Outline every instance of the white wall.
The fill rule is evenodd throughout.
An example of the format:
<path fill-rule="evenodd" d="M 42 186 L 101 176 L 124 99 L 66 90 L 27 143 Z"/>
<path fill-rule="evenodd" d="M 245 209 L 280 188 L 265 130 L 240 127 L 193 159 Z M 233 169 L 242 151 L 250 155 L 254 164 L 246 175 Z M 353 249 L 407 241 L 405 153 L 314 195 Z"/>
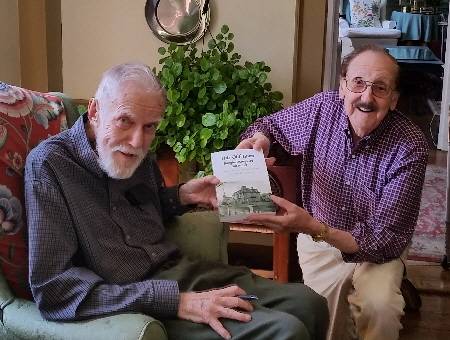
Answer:
<path fill-rule="evenodd" d="M 20 86 L 21 82 L 20 61 L 20 45 L 19 32 L 18 9 L 18 0 L 0 0 L 0 30 L 2 37 L 0 45 L 0 81 L 2 81 L 13 85 Z"/>
<path fill-rule="evenodd" d="M 62 22 L 63 80 L 64 92 L 75 98 L 88 98 L 93 95 L 102 72 L 112 65 L 128 61 L 140 61 L 152 66 L 159 66 L 157 48 L 166 44 L 156 38 L 148 27 L 144 15 L 145 0 L 124 1 L 120 0 L 62 0 Z M 275 89 L 284 93 L 284 105 L 291 103 L 292 92 L 294 49 L 295 17 L 296 0 L 273 1 L 269 0 L 212 0 L 211 28 L 213 36 L 226 23 L 234 33 L 236 51 L 243 55 L 242 60 L 264 61 L 273 69 L 268 78 Z"/>

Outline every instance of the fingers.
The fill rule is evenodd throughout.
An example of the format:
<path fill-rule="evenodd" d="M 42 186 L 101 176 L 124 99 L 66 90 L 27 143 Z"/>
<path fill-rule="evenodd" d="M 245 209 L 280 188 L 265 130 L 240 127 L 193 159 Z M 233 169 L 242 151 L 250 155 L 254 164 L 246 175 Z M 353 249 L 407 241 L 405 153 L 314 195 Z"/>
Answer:
<path fill-rule="evenodd" d="M 271 166 L 275 164 L 276 160 L 276 158 L 274 157 L 268 157 L 270 158 L 265 158 L 266 166 Z"/>
<path fill-rule="evenodd" d="M 242 140 L 236 147 L 236 149 L 252 149 L 253 147 L 253 141 L 252 143 L 251 138 L 249 138 Z"/>
<path fill-rule="evenodd" d="M 223 338 L 226 339 L 231 339 L 231 335 L 230 334 L 223 326 L 221 322 L 217 319 L 212 319 L 209 323 L 210 327 L 218 334 Z"/>
<path fill-rule="evenodd" d="M 216 185 L 220 183 L 220 181 L 217 177 L 212 175 L 209 175 L 202 178 L 202 179 L 205 183 L 213 185 Z"/>
<path fill-rule="evenodd" d="M 268 214 L 253 214 L 248 216 L 245 220 L 246 223 L 262 225 L 264 226 L 272 229 L 279 232 L 284 231 L 286 222 L 285 224 L 286 219 L 285 216 L 272 215 Z"/>
<path fill-rule="evenodd" d="M 238 286 L 234 284 L 225 287 L 212 290 L 213 293 L 218 296 L 226 296 L 233 297 L 239 295 L 243 295 L 247 294 L 243 289 Z"/>
<path fill-rule="evenodd" d="M 296 205 L 285 199 L 277 196 L 275 195 L 271 195 L 270 197 L 275 204 L 280 207 L 286 210 L 286 211 L 291 210 L 292 210 L 292 208 L 296 207 Z"/>
<path fill-rule="evenodd" d="M 262 150 L 265 156 L 268 154 L 270 145 L 270 141 L 264 134 L 260 132 L 256 132 L 251 138 L 248 138 L 241 141 L 236 148 L 237 149 L 249 149 Z"/>

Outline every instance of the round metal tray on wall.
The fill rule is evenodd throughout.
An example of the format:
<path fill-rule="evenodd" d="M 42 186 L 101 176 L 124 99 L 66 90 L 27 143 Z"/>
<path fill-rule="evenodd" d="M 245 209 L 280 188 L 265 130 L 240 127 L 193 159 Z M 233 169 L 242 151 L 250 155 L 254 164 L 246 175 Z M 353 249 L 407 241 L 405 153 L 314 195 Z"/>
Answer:
<path fill-rule="evenodd" d="M 157 37 L 162 41 L 168 43 L 175 43 L 179 45 L 184 45 L 193 43 L 199 40 L 205 33 L 209 24 L 210 15 L 209 0 L 147 0 L 145 7 L 145 17 L 150 28 Z"/>

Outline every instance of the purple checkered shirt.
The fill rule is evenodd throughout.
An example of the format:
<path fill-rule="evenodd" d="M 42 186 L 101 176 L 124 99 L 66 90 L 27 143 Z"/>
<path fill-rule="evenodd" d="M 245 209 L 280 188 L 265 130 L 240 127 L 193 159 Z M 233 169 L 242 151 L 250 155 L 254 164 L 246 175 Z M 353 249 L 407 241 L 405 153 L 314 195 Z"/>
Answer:
<path fill-rule="evenodd" d="M 92 148 L 86 135 L 83 118 L 79 119 L 72 128 L 42 142 L 28 155 L 25 172 L 25 191 L 29 238 L 29 279 L 34 298 L 43 316 L 52 320 L 77 320 L 117 312 L 139 312 L 157 317 L 176 316 L 179 300 L 179 290 L 177 281 L 151 279 L 152 274 L 173 255 L 178 253 L 176 246 L 165 239 L 163 218 L 184 212 L 184 207 L 179 204 L 177 188 L 163 188 L 159 171 L 151 156 L 147 156 L 130 179 L 117 180 L 109 178 L 99 167 L 96 154 Z M 146 204 L 135 205 L 127 199 L 127 192 L 145 185 L 151 198 Z"/>
<path fill-rule="evenodd" d="M 292 155 L 301 155 L 302 161 L 299 170 L 301 201 L 305 209 L 318 220 L 334 228 L 346 231 L 352 234 L 359 246 L 359 251 L 352 254 L 342 253 L 345 262 L 368 262 L 382 263 L 399 257 L 411 240 L 417 220 L 428 155 L 428 147 L 423 133 L 408 119 L 402 114 L 396 111 L 390 112 L 377 128 L 353 146 L 350 125 L 344 109 L 343 100 L 339 99 L 337 92 L 324 92 L 316 95 L 291 107 L 258 120 L 246 130 L 242 138 L 250 137 L 258 130 L 279 144 Z"/>

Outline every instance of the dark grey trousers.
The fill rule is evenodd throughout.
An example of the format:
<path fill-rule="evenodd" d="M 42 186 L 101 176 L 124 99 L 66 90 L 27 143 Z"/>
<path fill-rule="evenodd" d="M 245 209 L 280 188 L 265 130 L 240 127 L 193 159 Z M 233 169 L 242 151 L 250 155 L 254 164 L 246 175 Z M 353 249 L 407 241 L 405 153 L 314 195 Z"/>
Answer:
<path fill-rule="evenodd" d="M 221 320 L 224 326 L 230 333 L 233 339 L 266 339 L 270 340 L 311 339 L 325 339 L 328 326 L 328 310 L 326 300 L 305 285 L 298 283 L 281 284 L 255 275 L 246 267 L 238 267 L 217 263 L 190 260 L 184 257 L 175 266 L 162 270 L 151 278 L 158 279 L 176 280 L 179 285 L 180 292 L 199 291 L 222 287 L 232 284 L 236 284 L 248 293 L 257 295 L 259 300 L 253 303 L 255 308 L 252 314 L 252 320 L 247 323 L 226 319 Z M 164 324 L 170 339 L 222 339 L 219 335 L 212 330 L 209 325 L 176 319 L 161 320 Z"/>

